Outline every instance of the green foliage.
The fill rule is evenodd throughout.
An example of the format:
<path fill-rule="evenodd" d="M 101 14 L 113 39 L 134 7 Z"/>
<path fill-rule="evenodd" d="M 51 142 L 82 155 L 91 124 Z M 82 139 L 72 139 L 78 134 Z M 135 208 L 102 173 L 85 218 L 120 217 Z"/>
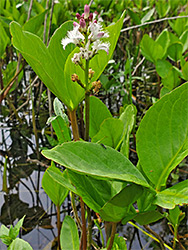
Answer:
<path fill-rule="evenodd" d="M 188 203 L 188 179 L 177 184 L 158 193 L 157 192 L 156 198 L 154 201 L 155 204 L 165 208 L 172 209 L 176 206 L 174 205 L 183 205 Z"/>
<path fill-rule="evenodd" d="M 89 128 L 91 138 L 99 132 L 100 128 L 100 126 L 105 119 L 113 117 L 112 116 L 110 112 L 104 103 L 94 96 L 91 96 L 90 99 L 90 130 Z"/>
<path fill-rule="evenodd" d="M 150 35 L 145 34 L 142 39 L 141 44 L 141 50 L 143 55 L 149 60 L 155 64 L 158 59 L 162 59 L 164 52 L 163 47 L 159 44 L 157 42 L 153 41 L 153 39 L 148 36 Z"/>
<path fill-rule="evenodd" d="M 0 41 L 0 59 L 3 55 L 6 47 L 9 42 L 9 37 L 8 37 L 4 28 L 2 24 L 1 23 L 0 21 L 0 34 L 1 32 Z"/>
<path fill-rule="evenodd" d="M 64 219 L 61 230 L 60 238 L 61 248 L 63 250 L 71 249 L 74 250 L 79 250 L 79 239 L 77 227 L 75 222 L 70 216 L 66 216 Z"/>
<path fill-rule="evenodd" d="M 107 118 L 109 119 L 105 119 L 101 125 L 100 128 L 99 132 L 92 138 L 92 142 L 98 142 L 114 148 L 116 148 L 117 147 L 122 135 L 123 131 L 123 123 L 121 120 L 113 118 Z"/>
<path fill-rule="evenodd" d="M 49 175 L 50 174 L 46 171 L 43 176 L 42 182 L 42 186 L 45 191 L 50 198 L 56 206 L 61 206 L 66 197 L 67 197 L 69 190 L 63 187 Z M 51 168 L 54 172 L 59 174 L 60 176 L 61 174 L 61 173 L 59 169 L 53 166 L 48 169 L 50 170 Z M 62 174 L 62 178 L 63 176 L 65 179 L 67 174 L 65 170 Z"/>
<path fill-rule="evenodd" d="M 157 190 L 160 190 L 162 186 L 166 186 L 166 181 L 170 173 L 183 159 L 187 155 L 188 151 L 187 145 L 188 137 L 187 129 L 188 119 L 188 110 L 187 99 L 188 83 L 186 83 L 181 86 L 169 94 L 164 96 L 161 100 L 154 104 L 148 111 L 144 117 L 139 127 L 137 134 L 137 151 L 142 169 L 149 179 L 153 184 Z M 179 126 L 179 121 L 181 121 L 181 126 Z"/>
<path fill-rule="evenodd" d="M 83 97 L 84 92 L 80 86 L 71 81 L 71 75 L 67 76 L 63 69 L 67 58 L 70 53 L 74 47 L 73 45 L 67 46 L 64 51 L 61 42 L 62 37 L 66 35 L 67 31 L 68 30 L 72 29 L 72 21 L 63 24 L 60 27 L 51 38 L 48 49 L 40 39 L 40 38 L 31 33 L 23 31 L 21 27 L 17 23 L 13 22 L 11 24 L 11 31 L 13 38 L 13 43 L 15 47 L 19 50 L 36 73 L 45 84 L 68 108 L 72 110 L 76 107 Z"/>
<path fill-rule="evenodd" d="M 82 7 L 87 1 L 80 2 L 76 0 L 66 1 L 60 0 L 54 7 L 52 22 L 49 27 L 49 15 L 47 21 L 47 31 L 50 27 L 50 42 L 47 47 L 41 39 L 44 19 L 49 10 L 45 10 L 45 1 L 39 2 L 34 0 L 31 14 L 31 18 L 27 21 L 26 11 L 29 7 L 28 3 L 18 1 L 2 0 L 0 4 L 0 30 L 2 35 L 0 39 L 0 56 L 4 61 L 5 50 L 10 43 L 8 27 L 10 23 L 13 47 L 20 53 L 35 72 L 56 97 L 54 101 L 54 108 L 55 116 L 49 118 L 47 122 L 52 124 L 58 140 L 47 136 L 52 145 L 60 144 L 51 150 L 43 150 L 42 154 L 49 159 L 67 168 L 63 172 L 54 165 L 47 169 L 43 177 L 42 185 L 45 191 L 56 206 L 61 205 L 70 191 L 81 197 L 87 206 L 99 214 L 103 221 L 120 222 L 124 224 L 133 219 L 141 225 L 150 224 L 165 217 L 166 213 L 161 213 L 157 210 L 157 206 L 167 209 L 171 209 L 167 218 L 174 231 L 175 240 L 177 240 L 177 230 L 184 215 L 177 206 L 187 204 L 188 196 L 187 180 L 166 189 L 167 180 L 171 172 L 183 159 L 188 153 L 188 109 L 187 100 L 188 82 L 188 65 L 187 60 L 188 38 L 188 22 L 186 18 L 177 19 L 169 22 L 172 32 L 168 30 L 169 26 L 167 22 L 155 32 L 150 31 L 151 26 L 147 25 L 141 28 L 141 32 L 132 30 L 122 34 L 121 39 L 116 51 L 113 64 L 111 60 L 124 22 L 139 24 L 144 24 L 153 19 L 178 15 L 180 10 L 185 8 L 185 0 L 180 3 L 179 0 L 159 1 L 134 0 L 122 1 L 111 0 L 107 1 L 99 0 L 94 1 L 92 7 L 100 9 L 101 15 L 109 25 L 105 30 L 109 32 L 109 37 L 102 40 L 110 42 L 109 54 L 101 50 L 89 61 L 89 66 L 95 73 L 89 83 L 88 91 L 92 87 L 92 83 L 100 78 L 103 85 L 101 95 L 120 93 L 120 101 L 123 107 L 118 107 L 115 119 L 104 103 L 98 98 L 94 96 L 89 96 L 89 135 L 92 142 L 85 142 L 81 141 L 71 142 L 71 130 L 74 132 L 74 125 L 71 119 L 71 129 L 66 112 L 75 111 L 84 99 L 85 94 L 92 94 L 86 92 L 87 78 L 85 70 L 86 63 L 84 59 L 82 68 L 72 63 L 72 57 L 79 50 L 72 44 L 67 45 L 65 51 L 62 46 L 61 41 L 73 27 L 73 21 L 63 22 L 75 15 L 71 10 L 76 10 L 80 13 Z M 62 249 L 79 249 L 79 238 L 76 223 L 70 216 L 66 216 L 62 225 L 60 240 Z M 3 242 L 8 245 L 10 249 L 32 249 L 27 243 L 20 239 L 16 238 L 23 222 L 23 218 L 14 228 L 1 227 L 0 236 Z M 139 102 L 139 88 L 143 84 L 147 90 L 147 84 L 154 86 L 158 80 L 156 93 L 151 93 L 151 99 L 147 103 Z M 6 70 L 1 70 L 5 87 L 16 72 L 17 64 L 13 61 L 6 64 Z M 129 159 L 129 146 L 135 144 L 135 136 L 130 133 L 137 130 L 136 120 L 141 122 L 136 135 L 136 150 L 139 161 L 136 168 Z M 114 243 L 112 249 L 126 249 L 126 243 L 124 239 L 115 235 Z M 141 112 L 159 98 L 159 94 L 161 98 L 149 109 L 141 121 Z M 77 74 L 82 83 L 73 82 L 71 78 L 72 74 Z M 117 21 L 123 9 L 127 9 L 130 19 L 125 19 L 125 11 Z M 140 59 L 140 49 L 142 54 L 146 59 L 144 64 Z M 121 97 L 130 96 L 129 100 L 121 102 Z M 138 210 L 134 209 L 133 203 L 137 203 Z M 180 16 L 187 13 L 180 12 Z M 136 43 L 132 42 L 136 36 Z M 134 99 L 136 107 L 132 104 Z M 82 107 L 78 109 L 82 113 Z M 22 78 L 20 74 L 18 81 Z M 106 72 L 103 70 L 108 67 Z M 139 112 L 137 117 L 137 108 Z"/>
<path fill-rule="evenodd" d="M 22 250 L 33 250 L 33 249 L 28 242 L 27 242 L 22 239 L 16 238 L 11 244 L 8 248 L 8 250 L 19 250 L 17 249 Z"/>
<path fill-rule="evenodd" d="M 2 241 L 2 242 L 8 246 L 8 250 L 15 250 L 19 249 L 20 250 L 32 250 L 32 247 L 25 241 L 21 239 L 15 237 L 17 237 L 18 236 L 20 229 L 22 226 L 25 216 L 20 220 L 19 220 L 17 224 L 14 227 L 11 225 L 9 230 L 6 226 L 2 225 L 0 229 L 0 238 Z"/>
<path fill-rule="evenodd" d="M 50 150 L 43 150 L 42 153 L 45 157 L 54 161 L 61 165 L 65 166 L 69 169 L 76 171 L 83 174 L 93 175 L 99 178 L 107 178 L 117 180 L 132 182 L 136 184 L 144 186 L 149 188 L 149 186 L 145 179 L 139 171 L 134 166 L 129 160 L 120 153 L 113 149 L 107 146 L 106 148 L 99 144 L 77 141 L 79 142 L 71 142 L 65 143 Z"/>

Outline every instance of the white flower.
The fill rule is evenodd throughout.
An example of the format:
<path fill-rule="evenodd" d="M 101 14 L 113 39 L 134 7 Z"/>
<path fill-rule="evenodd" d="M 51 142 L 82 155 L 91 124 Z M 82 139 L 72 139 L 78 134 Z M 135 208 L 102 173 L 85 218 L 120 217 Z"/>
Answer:
<path fill-rule="evenodd" d="M 98 23 L 94 23 L 94 22 L 90 24 L 89 28 L 91 32 L 91 33 L 88 38 L 89 39 L 92 41 L 96 41 L 98 39 L 103 38 L 101 37 L 105 38 L 109 37 L 108 33 L 103 31 L 102 28 L 102 26 Z"/>
<path fill-rule="evenodd" d="M 108 42 L 104 42 L 104 43 L 99 40 L 97 40 L 94 42 L 93 43 L 92 47 L 93 53 L 96 53 L 100 50 L 105 50 L 107 53 L 108 55 L 109 51 L 110 43 Z"/>
<path fill-rule="evenodd" d="M 73 63 L 78 64 L 79 63 L 82 56 L 81 52 L 79 53 L 75 53 L 72 59 L 71 59 Z"/>
<path fill-rule="evenodd" d="M 67 34 L 67 38 L 66 36 L 63 40 L 62 38 L 61 44 L 63 45 L 63 49 L 65 49 L 65 47 L 70 43 L 74 43 L 72 44 L 78 45 L 80 42 L 81 39 L 82 41 L 86 38 L 79 32 L 79 24 L 78 26 L 74 26 L 73 30 L 72 31 L 68 31 Z"/>

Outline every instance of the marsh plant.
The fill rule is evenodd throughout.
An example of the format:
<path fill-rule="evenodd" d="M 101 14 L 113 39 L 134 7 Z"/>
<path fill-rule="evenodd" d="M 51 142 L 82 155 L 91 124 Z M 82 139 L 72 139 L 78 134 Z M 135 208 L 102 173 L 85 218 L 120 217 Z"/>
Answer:
<path fill-rule="evenodd" d="M 38 36 L 26 31 L 14 20 L 10 25 L 13 45 L 22 55 L 38 76 L 56 97 L 54 104 L 55 116 L 49 118 L 48 122 L 52 124 L 58 140 L 58 145 L 51 149 L 42 151 L 43 156 L 51 160 L 51 165 L 46 171 L 43 177 L 43 188 L 57 207 L 58 248 L 63 250 L 72 249 L 126 249 L 126 241 L 123 237 L 116 234 L 116 227 L 118 223 L 126 224 L 135 222 L 148 228 L 148 224 L 155 222 L 166 216 L 174 232 L 173 250 L 179 242 L 178 226 L 184 215 L 179 207 L 188 203 L 188 181 L 186 180 L 167 188 L 167 180 L 172 170 L 188 155 L 188 83 L 185 82 L 179 86 L 175 85 L 147 111 L 139 126 L 136 135 L 136 150 L 138 157 L 138 162 L 135 167 L 129 159 L 129 140 L 136 121 L 136 107 L 132 104 L 128 104 L 123 107 L 118 118 L 114 118 L 106 106 L 97 96 L 102 83 L 98 80 L 112 56 L 118 40 L 123 23 L 125 12 L 117 22 L 105 27 L 102 19 L 98 13 L 92 13 L 89 6 L 85 5 L 83 14 L 76 13 L 76 21 L 67 21 L 58 28 L 53 35 L 47 47 Z M 158 69 L 162 71 L 161 65 L 165 60 L 167 53 L 158 53 L 159 41 L 155 44 L 146 35 L 142 42 L 142 52 L 148 60 L 154 60 Z M 74 215 L 65 217 L 61 227 L 60 216 L 60 206 L 70 193 Z M 95 224 L 98 228 L 102 241 L 102 246 L 97 246 L 93 236 L 93 228 Z M 84 137 L 80 131 L 77 116 L 81 111 L 84 118 Z M 159 242 L 161 249 L 173 249 L 164 243 L 156 233 L 154 239 Z M 78 200 L 81 208 L 81 214 L 77 210 L 77 204 Z M 103 224 L 106 232 L 105 241 L 103 237 Z M 150 50 L 145 50 L 147 39 Z M 64 110 L 65 105 L 69 118 Z M 174 48 L 167 50 L 169 54 Z M 166 40 L 160 39 L 161 43 Z M 161 58 L 156 57 L 160 54 Z"/>

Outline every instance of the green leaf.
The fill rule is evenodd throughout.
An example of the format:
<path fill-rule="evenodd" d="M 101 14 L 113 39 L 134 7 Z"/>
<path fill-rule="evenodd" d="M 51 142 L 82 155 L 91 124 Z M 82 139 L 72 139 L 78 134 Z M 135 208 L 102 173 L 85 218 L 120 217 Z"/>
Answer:
<path fill-rule="evenodd" d="M 115 234 L 114 240 L 112 248 L 112 250 L 127 250 L 126 242 L 124 237 L 122 236 L 117 235 L 119 234 Z"/>
<path fill-rule="evenodd" d="M 44 190 L 56 206 L 61 206 L 66 197 L 67 197 L 69 190 L 61 185 L 57 182 L 50 176 L 48 171 L 45 171 L 44 175 L 43 176 L 42 182 L 42 186 Z M 53 167 L 49 167 L 49 170 L 51 170 L 56 173 L 66 178 L 66 172 L 65 170 L 62 174 L 61 172 L 58 168 L 51 166 Z"/>
<path fill-rule="evenodd" d="M 131 18 L 135 24 L 139 25 L 140 23 L 141 25 L 141 20 L 139 16 L 133 11 L 129 8 L 128 9 L 128 13 Z"/>
<path fill-rule="evenodd" d="M 162 59 L 164 52 L 164 50 L 162 46 L 156 42 L 151 38 L 150 39 L 149 35 L 145 34 L 142 39 L 141 44 L 141 51 L 144 56 L 150 61 L 154 63 L 158 60 L 156 59 Z"/>
<path fill-rule="evenodd" d="M 64 174 L 60 171 L 55 170 L 57 169 L 52 168 L 48 168 L 46 171 L 51 178 L 52 178 L 54 182 L 56 182 L 62 186 L 66 188 L 76 194 L 79 195 L 79 194 L 74 186 L 71 184 L 67 174 L 66 175 L 62 175 Z M 54 196 L 54 194 L 50 195 L 53 196 Z"/>
<path fill-rule="evenodd" d="M 185 213 L 182 213 L 182 212 L 178 206 L 175 206 L 175 208 L 169 210 L 169 216 L 168 214 L 167 218 L 174 227 L 180 224 L 178 223 L 180 222 L 179 220 L 182 216 L 182 214 L 184 214 L 183 218 L 185 215 Z"/>
<path fill-rule="evenodd" d="M 176 69 L 178 68 L 172 67 L 171 68 L 166 76 L 167 77 L 162 78 L 162 83 L 164 86 L 166 88 L 170 90 L 171 90 L 176 87 L 180 84 L 179 71 Z"/>
<path fill-rule="evenodd" d="M 184 53 L 188 48 L 188 30 L 185 30 L 182 34 L 179 39 L 180 39 L 180 41 L 183 45 L 183 49 L 182 53 Z"/>
<path fill-rule="evenodd" d="M 1 225 L 0 232 L 0 238 L 4 244 L 9 245 L 11 244 L 12 240 L 11 236 L 10 238 L 9 235 L 9 230 L 5 225 Z"/>
<path fill-rule="evenodd" d="M 29 19 L 23 26 L 23 30 L 28 31 L 34 34 L 36 34 L 40 28 L 44 21 L 45 14 L 47 13 L 47 10 L 46 10 L 41 13 Z"/>
<path fill-rule="evenodd" d="M 156 207 L 156 205 L 153 205 L 153 202 L 155 198 L 156 193 L 155 192 L 151 192 L 146 189 L 145 189 L 142 195 L 137 201 L 137 206 L 140 213 L 144 213 L 155 209 Z"/>
<path fill-rule="evenodd" d="M 170 173 L 183 159 L 187 155 L 188 151 L 188 94 L 187 96 L 188 88 L 188 83 L 185 83 L 170 93 L 164 96 L 149 109 L 141 122 L 136 136 L 137 140 L 137 151 L 141 166 L 144 172 L 149 179 L 155 186 L 156 190 L 160 190 L 161 186 L 165 186 L 168 177 Z"/>
<path fill-rule="evenodd" d="M 94 96 L 91 96 L 90 99 L 90 126 L 89 130 L 90 136 L 91 138 L 99 132 L 100 128 L 100 126 L 105 119 L 113 117 L 112 116 L 110 112 L 104 103 L 98 98 Z"/>
<path fill-rule="evenodd" d="M 100 129 L 98 133 L 92 138 L 92 142 L 98 142 L 111 147 L 116 148 L 122 136 L 124 126 L 122 121 L 118 119 L 114 118 L 106 118 L 108 119 L 104 120 L 100 127 Z"/>
<path fill-rule="evenodd" d="M 188 81 L 188 62 L 186 62 L 183 67 L 182 70 L 182 74 L 183 72 L 184 79 Z"/>
<path fill-rule="evenodd" d="M 101 217 L 106 221 L 118 222 L 122 220 L 127 214 L 129 211 L 129 206 L 131 205 L 142 195 L 143 189 L 142 187 L 134 184 L 130 184 L 132 185 L 127 186 L 123 189 L 109 201 L 101 208 L 100 213 Z"/>
<path fill-rule="evenodd" d="M 109 147 L 104 148 L 99 144 L 98 144 L 79 141 L 75 142 L 70 142 L 59 145 L 54 148 L 50 150 L 43 150 L 42 153 L 45 157 L 50 159 L 70 169 L 78 172 L 84 174 L 92 175 L 101 178 L 119 180 L 131 182 L 148 187 L 150 187 L 146 180 L 133 164 L 124 156 L 120 153 L 113 149 Z"/>
<path fill-rule="evenodd" d="M 71 140 L 70 136 L 69 129 L 67 126 L 66 122 L 64 120 L 61 116 L 57 116 L 55 117 L 50 117 L 47 122 L 47 123 L 51 123 L 56 134 L 59 142 L 60 144 L 64 142 L 70 141 Z"/>
<path fill-rule="evenodd" d="M 178 18 L 175 20 L 169 20 L 169 23 L 172 28 L 177 34 L 179 36 L 185 31 L 186 27 L 187 25 L 188 27 L 188 22 L 187 17 L 183 18 Z M 179 16 L 186 16 L 186 13 L 185 12 L 181 12 Z"/>
<path fill-rule="evenodd" d="M 150 20 L 154 13 L 155 9 L 156 8 L 153 8 L 147 12 L 141 20 L 141 22 L 142 24 Z"/>
<path fill-rule="evenodd" d="M 140 224 L 141 225 L 147 225 L 151 223 L 155 222 L 163 218 L 166 215 L 159 213 L 161 212 L 155 211 L 146 211 L 148 212 L 140 213 L 134 217 L 134 220 Z"/>
<path fill-rule="evenodd" d="M 188 180 L 185 180 L 169 188 L 164 190 L 165 191 L 159 192 L 156 196 L 156 200 L 155 198 L 154 204 L 155 204 L 164 208 L 171 209 L 172 209 L 177 205 L 181 205 L 188 204 Z"/>
<path fill-rule="evenodd" d="M 155 42 L 156 42 L 160 45 L 161 45 L 164 51 L 163 58 L 165 54 L 166 54 L 168 46 L 169 46 L 170 42 L 170 38 L 169 31 L 166 29 L 164 29 L 159 35 L 156 40 Z"/>
<path fill-rule="evenodd" d="M 169 2 L 167 2 L 163 0 L 158 0 L 155 4 L 155 6 L 156 10 L 159 15 L 160 19 L 161 18 L 167 15 L 168 11 L 170 10 L 170 6 Z"/>
<path fill-rule="evenodd" d="M 172 67 L 171 63 L 165 60 L 159 60 L 161 59 L 157 60 L 156 65 L 156 70 L 160 77 L 164 78 L 167 77 L 167 76 L 169 72 L 172 68 Z"/>
<path fill-rule="evenodd" d="M 75 109 L 84 96 L 84 90 L 77 84 L 71 81 L 71 74 L 67 79 L 65 71 L 64 73 L 64 66 L 68 56 L 75 46 L 73 45 L 68 45 L 64 51 L 61 44 L 61 40 L 66 34 L 68 30 L 72 29 L 73 25 L 72 22 L 69 21 L 60 26 L 53 35 L 50 41 L 48 49 L 44 44 L 40 38 L 33 34 L 22 30 L 21 26 L 18 23 L 14 22 L 11 23 L 10 28 L 13 39 L 13 44 L 16 49 L 18 49 L 23 56 L 39 77 L 50 90 L 71 110 Z"/>
<path fill-rule="evenodd" d="M 79 239 L 77 227 L 75 222 L 71 217 L 67 215 L 64 219 L 61 230 L 60 237 L 61 250 L 69 250 L 67 249 L 75 250 L 79 250 Z"/>
<path fill-rule="evenodd" d="M 17 238 L 11 243 L 11 244 L 8 249 L 9 250 L 19 250 L 17 249 L 22 250 L 33 250 L 33 249 L 28 242 L 24 241 L 23 239 Z"/>
<path fill-rule="evenodd" d="M 0 58 L 2 57 L 5 51 L 6 47 L 9 42 L 10 39 L 9 38 L 7 35 L 7 33 L 6 33 L 4 28 L 1 22 L 0 23 L 0 35 L 1 33 L 0 38 Z"/>
<path fill-rule="evenodd" d="M 167 51 L 168 55 L 168 56 L 170 59 L 176 62 L 180 60 L 182 55 L 183 46 L 181 42 L 176 42 L 172 44 L 168 47 Z"/>
<path fill-rule="evenodd" d="M 15 239 L 18 235 L 21 227 L 22 227 L 25 216 L 23 216 L 23 218 L 19 220 L 17 224 L 14 226 L 12 230 L 9 231 L 11 231 L 11 235 L 9 232 L 9 236 L 13 239 Z"/>
<path fill-rule="evenodd" d="M 57 115 L 55 116 L 61 116 L 63 118 L 67 125 L 69 125 L 69 121 L 68 117 L 65 113 L 64 111 L 64 107 L 61 101 L 56 97 L 54 100 L 53 105 L 55 114 Z"/>
<path fill-rule="evenodd" d="M 161 98 L 165 95 L 169 93 L 170 91 L 168 88 L 164 87 L 162 87 L 160 93 L 160 98 Z"/>
<path fill-rule="evenodd" d="M 105 204 L 107 202 L 114 196 L 122 190 L 127 184 L 126 182 L 113 181 L 109 180 L 100 180 L 95 178 L 91 176 L 85 176 L 69 170 L 68 173 L 69 176 L 72 184 L 75 186 L 77 191 L 82 198 L 83 200 L 91 209 L 100 214 L 100 210 Z"/>
<path fill-rule="evenodd" d="M 121 147 L 120 152 L 126 156 L 128 159 L 129 153 L 129 139 L 130 135 L 135 123 L 136 115 L 137 111 L 135 106 L 133 105 L 128 105 L 125 109 L 121 115 L 119 119 L 123 122 L 124 126 L 123 133 L 122 142 L 123 142 Z"/>

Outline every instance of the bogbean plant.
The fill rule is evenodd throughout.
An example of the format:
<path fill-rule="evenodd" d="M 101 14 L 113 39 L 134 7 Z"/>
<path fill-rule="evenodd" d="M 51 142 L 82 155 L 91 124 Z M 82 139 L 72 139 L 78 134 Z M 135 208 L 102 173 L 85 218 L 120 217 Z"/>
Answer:
<path fill-rule="evenodd" d="M 188 152 L 188 83 L 183 84 L 165 95 L 147 111 L 139 126 L 136 136 L 136 149 L 139 161 L 135 167 L 129 159 L 129 137 L 135 124 L 136 108 L 131 104 L 125 107 L 119 118 L 113 118 L 107 107 L 95 96 L 98 92 L 101 86 L 99 78 L 111 58 L 119 36 L 125 14 L 116 23 L 104 28 L 101 17 L 95 13 L 90 13 L 89 5 L 85 5 L 83 14 L 76 14 L 77 22 L 68 21 L 61 25 L 53 35 L 47 48 L 39 37 L 22 29 L 18 23 L 12 22 L 10 26 L 14 46 L 23 56 L 35 72 L 51 91 L 59 98 L 54 100 L 54 108 L 56 116 L 49 119 L 53 126 L 60 144 L 49 150 L 43 150 L 42 154 L 53 162 L 46 171 L 43 178 L 43 188 L 57 207 L 59 249 L 65 250 L 70 249 L 89 249 L 93 246 L 99 249 L 92 237 L 93 226 L 95 222 L 103 238 L 99 221 L 104 222 L 106 234 L 106 243 L 102 240 L 102 249 L 126 249 L 126 241 L 116 233 L 116 227 L 118 223 L 125 224 L 132 219 L 141 225 L 146 225 L 157 221 L 166 216 L 174 229 L 174 250 L 178 239 L 178 225 L 182 217 L 177 207 L 188 203 L 188 181 L 186 180 L 167 188 L 166 183 L 171 171 L 184 159 Z M 74 216 L 66 216 L 61 227 L 60 222 L 60 206 L 70 192 Z M 85 133 L 84 138 L 80 138 L 77 117 L 77 109 L 84 104 L 84 111 Z M 63 110 L 61 102 L 66 106 L 71 124 L 71 131 L 67 117 Z M 77 210 L 76 201 L 79 196 L 81 211 L 81 219 Z M 161 248 L 164 249 L 164 243 L 160 242 Z M 56 167 L 55 163 L 59 164 L 60 169 Z M 170 210 L 168 217 L 166 209 Z"/>

